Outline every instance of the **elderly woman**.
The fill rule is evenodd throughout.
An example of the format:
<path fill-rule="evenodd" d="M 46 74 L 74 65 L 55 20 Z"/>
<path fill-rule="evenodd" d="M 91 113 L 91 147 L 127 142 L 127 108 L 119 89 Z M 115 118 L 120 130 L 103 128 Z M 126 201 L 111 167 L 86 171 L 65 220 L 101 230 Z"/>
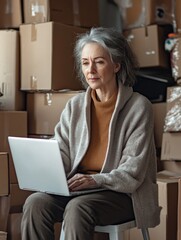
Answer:
<path fill-rule="evenodd" d="M 78 74 L 87 90 L 70 99 L 61 115 L 60 120 L 55 129 L 55 138 L 59 143 L 70 190 L 74 191 L 86 189 L 95 189 L 95 191 L 85 194 L 72 197 L 58 196 L 41 193 L 34 193 L 25 201 L 22 223 L 22 240 L 54 240 L 54 223 L 64 221 L 65 240 L 92 240 L 95 225 L 104 225 L 120 223 L 135 219 L 138 228 L 153 227 L 159 224 L 160 210 L 158 203 L 158 190 L 156 182 L 156 162 L 153 129 L 153 116 L 151 103 L 143 96 L 133 91 L 132 87 L 135 80 L 136 59 L 124 37 L 115 30 L 101 27 L 92 29 L 88 32 L 78 37 L 75 48 L 75 56 Z M 96 190 L 103 187 L 103 191 Z"/>

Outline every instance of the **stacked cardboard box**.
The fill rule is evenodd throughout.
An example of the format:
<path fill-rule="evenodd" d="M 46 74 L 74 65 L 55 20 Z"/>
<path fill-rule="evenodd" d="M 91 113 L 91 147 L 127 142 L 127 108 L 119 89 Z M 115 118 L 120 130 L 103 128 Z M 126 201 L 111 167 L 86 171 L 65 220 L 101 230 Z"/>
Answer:
<path fill-rule="evenodd" d="M 54 133 L 54 128 L 57 123 L 58 123 L 60 116 L 60 115 L 64 108 L 68 100 L 73 97 L 80 93 L 81 91 L 70 91 L 66 92 L 58 92 L 36 93 L 28 93 L 27 96 L 27 110 L 29 114 L 28 117 L 28 123 L 29 121 L 28 130 L 28 134 L 31 135 L 37 135 L 52 136 Z"/>
<path fill-rule="evenodd" d="M 98 3 L 100 3 L 96 0 L 88 1 L 76 0 L 72 1 L 72 0 L 61 1 L 53 0 L 23 0 L 24 12 L 24 23 L 30 23 L 34 22 L 39 23 L 51 21 L 57 22 L 61 22 L 65 24 L 77 26 L 86 27 L 98 26 L 99 24 L 99 10 L 98 12 L 99 7 Z M 87 17 L 87 13 L 86 11 L 87 9 L 91 12 L 95 13 L 93 14 L 89 14 L 89 17 Z"/>
<path fill-rule="evenodd" d="M 118 0 L 117 2 L 120 6 L 121 13 L 123 21 L 123 25 L 124 33 L 137 57 L 140 65 L 140 67 L 169 67 L 169 54 L 165 51 L 164 46 L 165 40 L 168 34 L 173 29 L 170 27 L 173 23 L 172 21 L 173 11 L 172 4 L 172 0 L 165 1 L 161 0 L 157 1 L 156 0 L 152 1 L 141 0 L 137 1 L 136 0 L 123 2 Z"/>
<path fill-rule="evenodd" d="M 150 238 L 151 240 L 160 239 L 164 240 L 177 239 L 177 216 L 178 194 L 178 183 L 179 177 L 174 174 L 175 173 L 167 172 L 163 171 L 163 172 L 158 173 L 157 179 L 159 194 L 159 204 L 162 208 L 161 212 L 160 223 L 157 227 L 149 229 Z M 141 234 L 139 230 L 135 228 L 130 230 L 130 239 L 128 240 L 138 240 L 142 238 Z"/>
<path fill-rule="evenodd" d="M 86 31 L 86 29 L 74 26 L 71 26 L 60 23 L 50 22 L 44 22 L 46 23 L 28 24 L 24 24 L 20 26 L 21 52 L 21 90 L 27 90 L 25 91 L 35 90 L 40 91 L 56 90 L 56 91 L 64 89 L 78 90 L 83 88 L 80 82 L 76 77 L 74 70 L 73 51 L 75 40 L 77 35 Z"/>
<path fill-rule="evenodd" d="M 137 75 L 137 81 L 134 87 L 134 90 L 144 95 L 152 102 L 161 102 L 165 101 L 166 91 L 166 87 L 174 84 L 173 78 L 171 74 L 171 67 L 170 56 L 169 52 L 165 48 L 165 42 L 168 37 L 169 33 L 173 32 L 173 27 L 174 23 L 173 19 L 174 7 L 173 0 L 158 0 L 160 1 L 152 0 L 136 0 L 128 1 L 114 0 L 120 6 L 120 12 L 122 20 L 123 28 L 123 33 L 127 39 L 130 45 L 138 60 L 139 66 L 140 68 Z"/>
<path fill-rule="evenodd" d="M 0 63 L 1 61 L 0 68 L 0 90 L 1 94 L 0 101 L 0 110 L 14 110 L 18 111 L 25 110 L 25 93 L 23 93 L 20 89 L 20 47 L 19 49 L 20 42 L 19 35 L 19 31 L 14 29 L 8 30 L 4 29 L 0 30 Z"/>

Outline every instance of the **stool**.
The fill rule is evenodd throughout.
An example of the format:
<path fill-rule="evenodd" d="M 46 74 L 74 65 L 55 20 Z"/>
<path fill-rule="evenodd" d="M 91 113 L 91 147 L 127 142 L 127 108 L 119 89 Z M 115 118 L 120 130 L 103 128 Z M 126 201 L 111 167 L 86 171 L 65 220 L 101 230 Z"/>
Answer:
<path fill-rule="evenodd" d="M 99 232 L 108 233 L 109 235 L 109 240 L 124 240 L 124 231 L 132 228 L 136 227 L 136 222 L 133 220 L 128 222 L 116 225 L 98 226 L 95 227 L 95 232 Z M 145 229 L 141 229 L 143 238 L 143 240 L 150 240 L 149 233 L 147 228 L 143 228 Z M 62 228 L 60 238 L 60 240 L 64 240 L 64 234 L 63 227 Z M 61 225 L 63 226 L 63 224 Z"/>

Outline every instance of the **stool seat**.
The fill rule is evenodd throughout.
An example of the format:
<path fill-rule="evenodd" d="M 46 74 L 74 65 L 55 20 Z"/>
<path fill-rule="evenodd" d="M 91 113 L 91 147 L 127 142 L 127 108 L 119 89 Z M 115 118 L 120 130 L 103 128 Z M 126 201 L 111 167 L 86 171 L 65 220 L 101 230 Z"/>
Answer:
<path fill-rule="evenodd" d="M 116 225 L 97 226 L 95 228 L 95 232 L 109 233 L 109 240 L 124 240 L 124 231 L 136 227 L 136 222 L 133 220 L 128 222 Z M 143 238 L 143 240 L 150 240 L 149 233 L 147 228 L 143 229 L 141 229 Z M 62 228 L 60 238 L 60 240 L 64 240 L 64 234 L 63 227 Z M 63 224 L 61 225 L 63 226 Z"/>

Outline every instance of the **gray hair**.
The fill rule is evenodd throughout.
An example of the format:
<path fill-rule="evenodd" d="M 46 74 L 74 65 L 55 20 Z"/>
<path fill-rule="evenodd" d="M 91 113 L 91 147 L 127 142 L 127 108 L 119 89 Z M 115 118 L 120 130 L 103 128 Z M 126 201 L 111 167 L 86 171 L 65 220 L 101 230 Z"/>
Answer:
<path fill-rule="evenodd" d="M 81 80 L 84 87 L 88 86 L 82 71 L 81 61 L 81 57 L 82 51 L 85 45 L 92 42 L 100 44 L 103 48 L 107 50 L 110 55 L 111 58 L 114 63 L 119 63 L 121 67 L 120 68 L 120 69 L 117 73 L 117 81 L 121 81 L 123 85 L 128 86 L 133 86 L 135 82 L 136 78 L 136 77 L 135 73 L 138 68 L 138 62 L 125 37 L 118 31 L 112 28 L 109 28 L 99 27 L 97 28 L 92 28 L 87 32 L 79 35 L 77 38 L 76 44 L 74 50 L 75 61 L 75 65 L 79 79 Z"/>

